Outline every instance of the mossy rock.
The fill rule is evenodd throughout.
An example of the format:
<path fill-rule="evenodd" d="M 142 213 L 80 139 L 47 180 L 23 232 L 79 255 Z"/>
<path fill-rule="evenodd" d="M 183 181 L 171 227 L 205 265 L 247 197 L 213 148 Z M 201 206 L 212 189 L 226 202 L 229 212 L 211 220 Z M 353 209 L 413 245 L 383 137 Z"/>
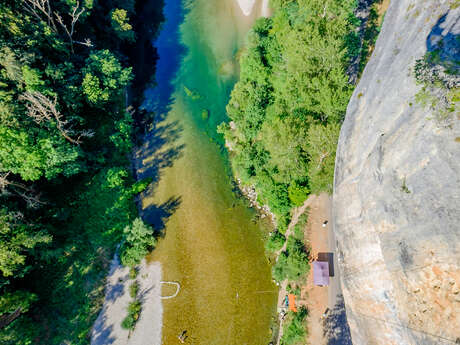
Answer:
<path fill-rule="evenodd" d="M 201 112 L 201 118 L 204 120 L 208 120 L 210 115 L 210 111 L 207 109 L 203 109 Z"/>
<path fill-rule="evenodd" d="M 193 100 L 198 100 L 202 98 L 200 94 L 195 90 L 190 89 L 186 86 L 184 86 L 184 90 L 187 96 L 189 97 Z"/>

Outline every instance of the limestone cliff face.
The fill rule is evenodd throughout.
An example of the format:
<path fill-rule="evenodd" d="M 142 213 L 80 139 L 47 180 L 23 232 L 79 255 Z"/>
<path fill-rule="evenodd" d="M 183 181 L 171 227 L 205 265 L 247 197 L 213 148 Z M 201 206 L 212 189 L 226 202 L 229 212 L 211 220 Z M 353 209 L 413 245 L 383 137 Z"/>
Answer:
<path fill-rule="evenodd" d="M 460 7 L 455 8 L 455 1 L 415 0 L 392 0 L 374 52 L 352 97 L 342 129 L 337 152 L 334 197 L 334 227 L 338 243 L 338 256 L 347 313 L 354 345 L 460 344 L 460 141 L 460 114 L 455 114 L 450 128 L 437 123 L 431 110 L 418 105 L 414 98 L 420 87 L 416 84 L 412 71 L 415 60 L 423 56 L 431 44 L 441 36 L 450 38 L 460 34 Z M 457 56 L 454 48 L 448 52 Z"/>

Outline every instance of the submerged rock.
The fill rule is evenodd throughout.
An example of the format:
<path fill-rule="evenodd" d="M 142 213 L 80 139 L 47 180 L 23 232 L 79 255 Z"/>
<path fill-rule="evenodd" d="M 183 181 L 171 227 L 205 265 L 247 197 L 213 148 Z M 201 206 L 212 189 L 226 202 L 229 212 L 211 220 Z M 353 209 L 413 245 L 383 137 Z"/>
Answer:
<path fill-rule="evenodd" d="M 334 227 L 338 243 L 338 256 L 348 320 L 354 345 L 383 344 L 405 345 L 444 344 L 460 343 L 460 150 L 460 114 L 454 114 L 449 126 L 440 126 L 433 118 L 433 111 L 416 103 L 415 96 L 422 87 L 415 82 L 413 67 L 416 60 L 422 58 L 435 42 L 447 37 L 447 50 L 440 55 L 443 60 L 455 57 L 460 29 L 460 7 L 456 8 L 454 1 L 426 1 L 400 0 L 391 2 L 374 53 L 350 102 L 341 132 L 337 151 L 334 196 Z"/>
<path fill-rule="evenodd" d="M 201 114 L 202 121 L 203 120 L 208 120 L 209 118 L 210 113 L 208 109 L 202 109 Z"/>

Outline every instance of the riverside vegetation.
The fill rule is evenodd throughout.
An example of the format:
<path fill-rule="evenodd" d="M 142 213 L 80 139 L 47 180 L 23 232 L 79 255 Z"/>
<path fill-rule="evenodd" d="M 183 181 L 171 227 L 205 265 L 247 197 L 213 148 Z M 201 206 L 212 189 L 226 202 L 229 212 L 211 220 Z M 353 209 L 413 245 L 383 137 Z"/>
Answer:
<path fill-rule="evenodd" d="M 289 222 L 292 207 L 301 205 L 310 192 L 331 191 L 334 171 L 335 150 L 340 128 L 353 87 L 349 82 L 345 71 L 353 53 L 358 54 L 354 41 L 356 22 L 354 15 L 355 1 L 327 1 L 307 0 L 292 1 L 276 0 L 271 2 L 274 12 L 273 18 L 259 18 L 248 37 L 247 48 L 240 60 L 241 68 L 240 79 L 232 92 L 227 110 L 231 123 L 219 126 L 231 151 L 231 161 L 234 172 L 244 185 L 253 185 L 258 193 L 259 204 L 267 204 L 276 218 L 278 230 L 283 234 Z"/>
<path fill-rule="evenodd" d="M 299 292 L 298 286 L 302 283 L 309 269 L 309 257 L 303 239 L 303 227 L 306 223 L 306 214 L 301 220 L 291 236 L 286 239 L 284 235 L 289 224 L 293 207 L 301 206 L 310 193 L 332 192 L 336 148 L 341 124 L 354 86 L 346 72 L 352 61 L 358 61 L 357 73 L 361 73 L 375 43 L 381 21 L 377 13 L 376 1 L 372 6 L 367 23 L 359 33 L 360 20 L 355 16 L 357 0 L 271 0 L 274 15 L 270 18 L 261 18 L 256 22 L 248 36 L 246 49 L 240 59 L 240 79 L 233 89 L 227 109 L 230 122 L 219 125 L 219 130 L 224 136 L 229 151 L 233 171 L 243 187 L 255 188 L 259 204 L 268 206 L 276 221 L 276 229 L 267 240 L 266 249 L 272 253 L 279 251 L 287 239 L 286 250 L 282 252 L 273 268 L 273 278 L 279 282 L 288 279 L 291 290 Z M 301 343 L 306 334 L 306 310 L 302 309 L 299 313 L 288 315 L 281 341 L 284 345 Z"/>
<path fill-rule="evenodd" d="M 120 255 L 125 264 L 134 265 L 153 245 L 152 239 L 144 240 L 153 233 L 137 216 L 134 198 L 150 181 L 135 182 L 130 170 L 129 154 L 133 146 L 134 124 L 133 113 L 127 110 L 126 91 L 135 78 L 126 51 L 133 50 L 136 34 L 132 22 L 143 1 L 125 0 L 98 1 L 84 0 L 23 0 L 0 2 L 0 284 L 0 344 L 88 344 L 90 330 L 103 297 L 103 282 L 117 243 L 123 242 Z M 155 32 L 158 23 L 151 23 L 150 31 Z"/>

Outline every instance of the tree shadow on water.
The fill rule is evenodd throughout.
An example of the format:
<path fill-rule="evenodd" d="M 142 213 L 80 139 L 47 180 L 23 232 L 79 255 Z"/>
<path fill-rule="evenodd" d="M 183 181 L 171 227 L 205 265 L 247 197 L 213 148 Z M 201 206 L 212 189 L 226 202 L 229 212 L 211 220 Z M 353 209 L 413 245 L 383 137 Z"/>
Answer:
<path fill-rule="evenodd" d="M 156 126 L 153 130 L 147 133 L 144 138 L 144 144 L 137 149 L 135 161 L 136 175 L 138 179 L 148 178 L 152 179 L 152 183 L 146 193 L 151 193 L 158 183 L 160 179 L 162 169 L 171 167 L 175 161 L 181 157 L 185 146 L 184 144 L 176 144 L 179 138 L 183 129 L 176 121 L 171 123 L 166 123 L 162 122 Z"/>
<path fill-rule="evenodd" d="M 182 156 L 185 145 L 176 143 L 180 136 L 182 129 L 177 122 L 173 122 L 156 126 L 154 130 L 150 131 L 146 136 L 144 145 L 138 149 L 135 161 L 137 180 L 148 178 L 152 180 L 147 189 L 141 193 L 141 197 L 146 198 L 154 195 L 156 189 L 161 178 L 163 169 L 173 166 L 174 162 Z M 150 204 L 141 210 L 141 214 L 144 221 L 153 226 L 158 236 L 163 236 L 168 218 L 174 213 L 181 203 L 181 196 L 175 196 L 160 204 Z"/>
<path fill-rule="evenodd" d="M 184 5 L 183 0 L 170 0 L 165 3 L 163 11 L 165 21 L 162 26 L 160 34 L 155 42 L 152 42 L 158 52 L 159 58 L 157 62 L 155 78 L 155 87 L 147 89 L 144 94 L 144 101 L 142 107 L 149 112 L 154 113 L 156 122 L 164 120 L 171 108 L 174 101 L 173 96 L 176 87 L 175 82 L 182 61 L 187 52 L 187 48 L 182 42 L 180 27 L 190 9 Z"/>
<path fill-rule="evenodd" d="M 152 183 L 141 195 L 145 197 L 154 194 L 164 169 L 172 166 L 176 160 L 182 156 L 185 145 L 177 143 L 183 130 L 178 121 L 172 122 L 167 120 L 167 116 L 174 102 L 174 93 L 176 89 L 176 79 L 183 59 L 187 52 L 187 48 L 183 43 L 180 27 L 184 21 L 186 16 L 190 10 L 190 6 L 186 5 L 183 0 L 167 0 L 164 5 L 163 12 L 165 20 L 162 24 L 160 34 L 152 44 L 156 49 L 159 57 L 157 61 L 155 77 L 155 86 L 146 90 L 144 94 L 144 101 L 141 107 L 154 115 L 152 130 L 145 134 L 142 146 L 139 147 L 136 153 L 135 164 L 137 179 L 152 178 Z M 152 204 L 141 210 L 142 217 L 147 223 L 151 224 L 160 235 L 164 236 L 165 225 L 168 219 L 180 205 L 181 200 L 180 196 L 175 196 L 161 204 Z"/>
<path fill-rule="evenodd" d="M 152 225 L 158 235 L 164 237 L 165 233 L 166 224 L 171 215 L 175 212 L 180 205 L 181 201 L 181 197 L 175 197 L 170 198 L 162 204 L 157 205 L 153 204 L 149 206 L 143 210 L 143 220 Z"/>

